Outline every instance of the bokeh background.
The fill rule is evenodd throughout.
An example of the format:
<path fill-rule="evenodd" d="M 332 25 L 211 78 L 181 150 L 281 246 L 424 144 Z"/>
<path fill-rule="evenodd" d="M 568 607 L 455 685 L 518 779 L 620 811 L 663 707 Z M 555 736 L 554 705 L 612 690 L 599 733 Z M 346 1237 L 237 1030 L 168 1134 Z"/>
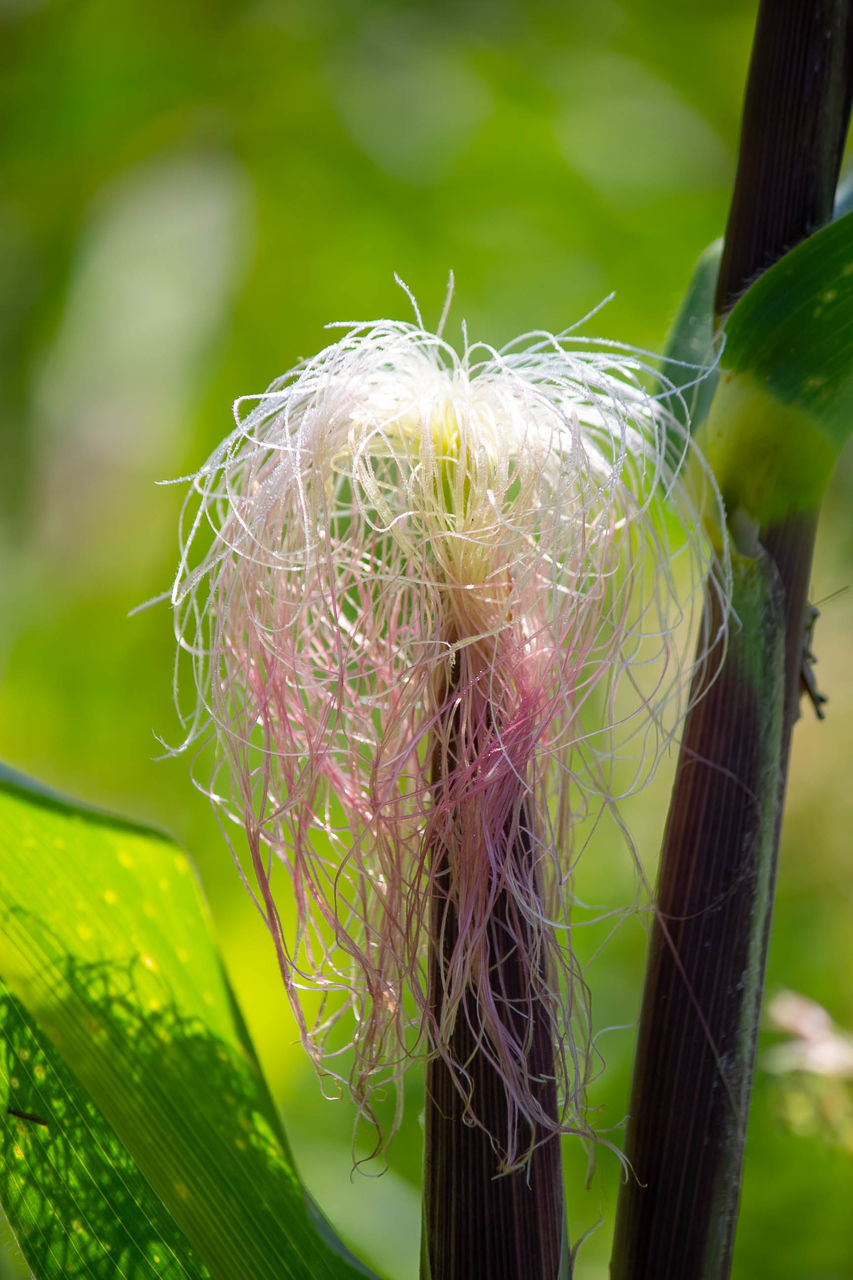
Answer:
<path fill-rule="evenodd" d="M 352 1246 L 392 1280 L 415 1280 L 418 1253 L 422 1083 L 412 1076 L 407 1119 L 381 1178 L 352 1174 L 350 1107 L 325 1100 L 296 1042 L 268 939 L 243 894 L 205 800 L 191 788 L 186 758 L 157 758 L 181 736 L 170 698 L 174 640 L 166 604 L 129 618 L 129 610 L 171 585 L 182 488 L 155 485 L 196 468 L 230 427 L 230 406 L 326 343 L 326 321 L 411 316 L 395 272 L 414 290 L 427 323 L 437 323 L 451 267 L 458 282 L 447 336 L 466 318 L 470 334 L 498 345 L 528 328 L 564 329 L 616 291 L 588 331 L 659 350 L 696 256 L 724 228 L 756 4 L 749 0 L 453 0 L 146 0 L 0 0 L 0 502 L 0 758 L 71 794 L 167 828 L 193 853 L 205 884 L 226 958 L 309 1186 Z M 832 699 L 823 725 L 807 709 L 796 733 L 767 991 L 790 987 L 818 999 L 842 1025 L 853 1026 L 853 833 L 851 631 L 853 627 L 853 457 L 846 455 L 827 503 L 813 574 L 812 599 L 826 599 L 817 634 L 820 682 Z M 849 1093 L 774 1078 L 758 1066 L 734 1276 L 837 1280 L 853 1278 L 853 1133 Z M 635 911 L 588 969 L 606 1072 L 593 1094 L 604 1129 L 624 1118 L 648 916 Z M 605 1280 L 620 1165 L 604 1150 L 587 1189 L 585 1152 L 566 1144 L 571 1238 L 597 1226 L 579 1252 L 576 1280 Z M 588 889 L 606 907 L 625 907 L 638 893 L 631 857 L 611 832 L 588 853 Z M 627 812 L 648 874 L 653 875 L 671 773 L 669 766 Z"/>

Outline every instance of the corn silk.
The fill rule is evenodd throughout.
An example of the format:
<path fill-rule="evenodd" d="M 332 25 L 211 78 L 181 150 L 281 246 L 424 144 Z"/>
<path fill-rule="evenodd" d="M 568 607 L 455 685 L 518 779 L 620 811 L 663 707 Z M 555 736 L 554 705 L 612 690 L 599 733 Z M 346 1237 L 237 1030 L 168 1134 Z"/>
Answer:
<path fill-rule="evenodd" d="M 403 1073 L 415 1059 L 441 1054 L 452 1071 L 472 1123 L 482 1123 L 450 1041 L 455 1019 L 463 1015 L 506 1086 L 506 1128 L 491 1135 L 508 1168 L 527 1158 L 512 1146 L 520 1117 L 538 1132 L 589 1132 L 583 1098 L 594 1058 L 588 992 L 571 946 L 571 884 L 582 825 L 648 780 L 675 732 L 698 664 L 719 660 L 721 636 L 701 635 L 697 657 L 688 661 L 705 589 L 726 593 L 726 560 L 712 551 L 705 528 L 723 525 L 714 479 L 672 409 L 679 393 L 655 380 L 642 354 L 614 344 L 535 332 L 500 350 L 466 342 L 461 354 L 419 324 L 382 322 L 347 327 L 338 341 L 235 408 L 236 428 L 193 478 L 182 524 L 182 558 L 172 595 L 181 664 L 190 659 L 195 693 L 183 745 L 216 742 L 214 776 L 198 780 L 218 808 L 246 834 L 229 842 L 271 935 L 303 1042 L 323 1076 L 342 1081 L 383 1145 L 400 1121 Z M 534 1017 L 547 1016 L 554 1035 L 558 1114 L 544 1114 L 528 1070 L 523 1029 Z M 489 919 L 498 897 L 526 979 L 525 1009 L 508 1010 L 490 955 Z M 431 900 L 437 891 L 451 904 L 459 925 L 438 1010 L 426 989 Z M 380 1127 L 375 1100 L 390 1085 L 397 1101 L 393 1119 Z M 434 883 L 439 850 L 450 877 Z M 506 857 L 521 839 L 528 855 Z"/>

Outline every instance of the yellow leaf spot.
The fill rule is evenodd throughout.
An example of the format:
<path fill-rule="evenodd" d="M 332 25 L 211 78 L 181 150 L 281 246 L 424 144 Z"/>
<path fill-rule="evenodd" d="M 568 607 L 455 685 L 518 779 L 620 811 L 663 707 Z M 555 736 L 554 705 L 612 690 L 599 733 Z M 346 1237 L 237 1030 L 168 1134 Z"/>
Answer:
<path fill-rule="evenodd" d="M 115 905 L 118 901 L 118 895 L 112 890 L 109 889 L 104 891 L 103 897 L 108 905 Z"/>
<path fill-rule="evenodd" d="M 176 855 L 174 858 L 175 869 L 181 874 L 187 874 L 189 871 L 189 864 L 187 859 L 182 855 Z"/>
<path fill-rule="evenodd" d="M 186 948 L 179 948 L 176 953 L 178 960 L 182 963 L 186 963 L 190 960 L 190 955 Z"/>
<path fill-rule="evenodd" d="M 128 868 L 132 868 L 134 865 L 134 860 L 131 854 L 126 849 L 120 849 L 118 853 L 118 860 L 121 866 Z"/>
<path fill-rule="evenodd" d="M 213 995 L 209 992 L 204 992 L 202 996 L 203 1001 L 206 1006 L 210 1007 L 214 1005 L 215 1001 Z"/>
<path fill-rule="evenodd" d="M 166 892 L 170 889 L 170 882 L 167 878 L 163 877 L 158 881 L 158 886 L 161 891 Z"/>
<path fill-rule="evenodd" d="M 20 1160 L 24 1160 L 24 1153 L 20 1146 L 16 1145 L 13 1149 L 13 1152 L 16 1159 Z"/>
<path fill-rule="evenodd" d="M 147 954 L 142 957 L 142 965 L 150 971 L 156 971 L 157 967 L 157 964 L 154 958 L 150 955 Z"/>
<path fill-rule="evenodd" d="M 147 918 L 152 918 L 156 915 L 156 911 L 152 903 L 145 901 L 142 905 L 142 911 Z"/>
<path fill-rule="evenodd" d="M 77 925 L 76 931 L 81 940 L 86 941 L 90 940 L 93 936 L 93 932 L 92 928 L 84 923 L 81 923 Z"/>

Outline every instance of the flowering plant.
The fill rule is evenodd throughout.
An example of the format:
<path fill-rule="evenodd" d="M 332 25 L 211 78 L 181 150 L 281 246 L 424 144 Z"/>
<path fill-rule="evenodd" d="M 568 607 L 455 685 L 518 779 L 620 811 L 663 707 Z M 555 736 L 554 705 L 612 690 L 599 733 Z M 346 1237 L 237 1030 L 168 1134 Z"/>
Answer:
<path fill-rule="evenodd" d="M 509 1168 L 530 1154 L 519 1147 L 518 1118 L 525 1117 L 528 1134 L 587 1130 L 582 1103 L 591 1057 L 586 991 L 571 949 L 570 923 L 573 829 L 585 812 L 614 801 L 611 772 L 619 754 L 631 759 L 635 787 L 649 776 L 666 741 L 689 673 L 675 636 L 710 565 L 702 519 L 714 482 L 665 398 L 644 388 L 645 361 L 626 347 L 532 334 L 500 351 L 467 342 L 462 355 L 418 324 L 362 324 L 259 395 L 236 402 L 237 427 L 192 480 L 197 497 L 173 594 L 180 645 L 191 654 L 199 700 L 189 720 L 189 742 L 213 733 L 220 761 L 209 794 L 246 832 L 258 905 L 275 940 L 281 972 L 307 1047 L 324 1073 L 351 1046 L 349 1086 L 360 1114 L 376 1122 L 371 1096 L 389 1078 L 396 1084 L 418 1050 L 444 1059 L 465 1099 L 465 1118 L 489 1128 Z M 461 1017 L 504 1083 L 503 1130 L 484 1118 L 452 1033 Z M 525 1050 L 535 1016 L 548 1021 L 559 1105 L 549 1114 Z M 510 994 L 497 955 L 511 948 L 521 980 Z M 428 978 L 430 948 L 444 951 L 436 975 L 440 999 Z M 192 563 L 205 524 L 213 526 L 212 546 Z M 289 924 L 282 877 L 295 903 L 296 923 Z M 338 1032 L 346 1008 L 354 1011 L 349 1037 Z M 323 997 L 306 1007 L 306 984 Z"/>
<path fill-rule="evenodd" d="M 611 1280 L 727 1280 L 731 1268 L 790 741 L 802 683 L 818 708 L 806 597 L 818 509 L 853 420 L 853 212 L 836 183 L 851 101 L 850 0 L 760 6 L 735 189 L 724 242 L 703 255 L 671 338 L 666 368 L 680 386 L 685 364 L 712 371 L 689 406 L 630 349 L 538 332 L 500 351 L 465 342 L 459 355 L 421 323 L 359 325 L 259 397 L 239 402 L 237 429 L 195 477 L 172 602 L 198 699 L 186 718 L 186 744 L 213 742 L 217 764 L 199 783 L 241 830 L 232 847 L 275 941 L 283 978 L 318 1070 L 348 1087 L 379 1148 L 397 1124 L 404 1069 L 426 1059 L 422 1280 L 567 1280 L 572 1271 L 558 1134 L 591 1132 L 583 1093 L 596 1057 L 586 990 L 574 946 L 584 914 L 572 878 L 591 821 L 651 775 L 664 746 L 677 738 L 679 757 L 657 879 L 610 1266 Z M 0 766 L 0 1071 L 6 1103 L 0 1134 L 0 1201 L 33 1276 L 135 1275 L 182 1280 L 353 1280 L 368 1273 L 323 1220 L 300 1178 L 184 854 L 162 834 L 74 803 Z M 164 289 L 168 318 L 125 265 L 140 260 L 120 235 L 105 258 L 83 252 L 82 284 L 108 286 L 107 306 L 69 307 L 55 345 L 44 351 L 58 293 L 28 288 L 46 210 L 72 227 L 79 200 L 38 198 L 16 302 L 29 336 L 8 366 L 23 373 L 32 420 L 71 429 L 43 437 L 52 518 L 89 588 L 91 568 L 74 507 L 95 491 L 101 418 L 116 416 L 100 316 L 130 337 L 127 388 L 170 379 L 179 362 L 151 360 L 127 316 L 150 316 L 170 347 L 178 297 L 211 312 L 210 291 Z M 295 83 L 301 137 L 311 81 L 283 74 L 277 45 L 253 22 L 276 66 L 269 76 L 253 42 L 238 87 L 233 141 L 254 164 L 253 122 L 275 120 L 275 156 L 259 207 L 307 186 L 281 159 L 280 97 L 263 98 L 268 86 Z M 43 695 L 74 663 L 44 661 L 37 630 L 21 629 L 32 669 L 10 704 L 36 755 L 51 742 Z M 220 185 L 175 184 L 185 193 L 161 215 L 131 176 L 133 199 L 119 202 L 163 262 L 160 228 L 195 224 Z M 400 70 L 392 32 L 392 98 L 437 124 L 455 115 L 454 94 Z M 607 230 L 661 245 L 685 206 L 668 185 L 671 218 L 644 240 L 665 204 L 633 199 Z M 518 129 L 515 144 L 497 147 L 491 196 L 476 163 L 464 199 L 508 210 L 505 173 L 531 141 Z M 323 210 L 315 250 L 341 211 L 325 181 L 299 209 Z M 84 71 L 78 110 L 39 114 L 102 127 Z M 586 108 L 568 113 L 587 150 L 603 136 Z M 705 577 L 696 662 L 681 657 Z M 339 61 L 340 44 L 320 20 L 315 51 Z M 421 188 L 387 210 L 441 209 Z M 54 568 L 31 597 L 65 600 Z M 17 444 L 10 455 L 11 492 L 29 477 Z M 755 1232 L 756 1259 L 739 1265 L 766 1274 L 766 1232 Z M 582 1206 L 573 1198 L 568 1217 L 574 1242 L 582 1238 Z M 119 541 L 108 549 L 125 582 L 130 566 Z M 378 1092 L 383 1085 L 399 1104 L 389 1123 Z M 118 745 L 113 715 L 101 726 L 110 752 Z M 102 663 L 90 662 L 90 693 L 100 693 Z M 145 147 L 163 143 L 161 125 L 143 130 Z M 68 440 L 88 443 L 69 471 Z M 796 1176 L 807 1192 L 813 1172 L 806 1158 Z M 97 248 L 117 224 L 95 224 Z M 52 50 L 42 23 L 32 48 Z M 576 194 L 596 174 L 581 163 Z M 319 174 L 313 146 L 302 179 Z M 528 230 L 541 211 L 524 199 Z M 491 125 L 475 142 L 507 137 Z M 271 279 L 261 256 L 254 283 Z M 115 532 L 137 527 L 128 510 Z"/>

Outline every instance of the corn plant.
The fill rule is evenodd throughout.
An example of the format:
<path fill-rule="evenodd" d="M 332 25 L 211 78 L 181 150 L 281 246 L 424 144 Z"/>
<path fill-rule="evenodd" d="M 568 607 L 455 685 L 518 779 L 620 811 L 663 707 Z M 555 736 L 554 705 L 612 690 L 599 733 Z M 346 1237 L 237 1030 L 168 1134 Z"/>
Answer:
<path fill-rule="evenodd" d="M 620 343 L 538 331 L 500 348 L 427 330 L 421 318 L 350 325 L 319 354 L 235 406 L 235 430 L 191 478 L 172 593 L 183 750 L 212 744 L 213 769 L 195 778 L 214 804 L 241 877 L 264 921 L 306 1053 L 322 1078 L 348 1094 L 366 1155 L 381 1153 L 401 1122 L 405 1072 L 424 1070 L 426 1083 L 422 1280 L 568 1280 L 577 1249 L 560 1166 L 560 1140 L 601 1142 L 585 1100 L 596 1059 L 591 993 L 572 945 L 572 887 L 583 819 L 618 808 L 614 771 L 627 761 L 639 790 L 674 740 L 681 748 L 660 866 L 611 1267 L 614 1280 L 723 1280 L 730 1274 L 789 749 L 802 683 L 820 712 L 809 660 L 807 587 L 818 507 L 853 418 L 853 214 L 833 207 L 853 84 L 848 0 L 764 2 L 759 14 L 735 191 L 725 239 L 702 257 L 661 363 Z M 0 776 L 2 1073 L 7 1092 L 0 1199 L 33 1276 L 333 1280 L 373 1274 L 339 1239 L 304 1187 L 220 959 L 189 860 L 166 836 L 73 803 L 6 769 Z"/>

